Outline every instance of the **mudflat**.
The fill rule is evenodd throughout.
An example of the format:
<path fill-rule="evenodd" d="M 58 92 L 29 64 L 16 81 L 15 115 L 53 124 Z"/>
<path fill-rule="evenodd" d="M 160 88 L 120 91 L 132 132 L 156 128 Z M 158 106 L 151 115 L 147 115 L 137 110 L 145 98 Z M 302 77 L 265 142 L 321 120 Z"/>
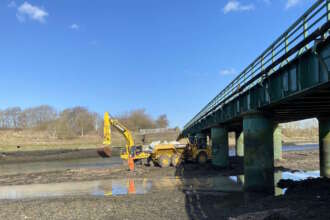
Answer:
<path fill-rule="evenodd" d="M 326 179 L 317 179 L 313 182 L 293 182 L 285 186 L 286 194 L 278 196 L 252 193 L 245 193 L 241 190 L 224 190 L 223 184 L 231 184 L 232 177 L 237 177 L 243 173 L 243 159 L 232 157 L 230 168 L 219 170 L 214 168 L 209 164 L 202 166 L 195 164 L 184 164 L 178 167 L 161 168 L 157 167 L 137 166 L 134 172 L 128 171 L 127 166 L 115 161 L 116 166 L 91 167 L 85 167 L 52 171 L 38 172 L 30 172 L 26 171 L 10 175 L 0 175 L 0 187 L 31 186 L 31 190 L 35 184 L 43 184 L 50 187 L 55 183 L 70 183 L 73 190 L 90 181 L 113 181 L 112 185 L 99 187 L 102 193 L 92 194 L 49 196 L 21 199 L 18 191 L 14 195 L 5 195 L 20 198 L 15 200 L 7 199 L 0 200 L 0 219 L 330 219 L 330 215 L 328 211 L 330 207 L 330 184 L 325 184 Z M 283 160 L 276 161 L 276 169 L 281 171 L 318 170 L 318 151 L 311 151 L 283 152 Z M 115 179 L 124 184 L 118 188 L 126 188 L 127 192 L 115 194 Z M 148 186 L 148 192 L 138 193 L 139 184 Z M 95 153 L 86 151 L 87 158 L 94 158 Z M 130 192 L 131 183 L 135 182 L 136 191 Z M 41 159 L 43 155 L 29 155 L 30 159 L 33 157 Z M 96 156 L 100 160 L 117 160 L 113 158 L 103 158 Z M 64 164 L 71 157 L 67 156 L 62 160 Z M 9 164 L 13 163 L 15 155 L 12 155 Z M 23 163 L 30 164 L 31 160 L 26 159 Z M 112 193 L 107 193 L 107 189 L 112 189 Z M 306 184 L 300 188 L 299 184 Z M 2 165 L 6 164 L 2 160 Z M 172 184 L 173 180 L 176 184 Z"/>

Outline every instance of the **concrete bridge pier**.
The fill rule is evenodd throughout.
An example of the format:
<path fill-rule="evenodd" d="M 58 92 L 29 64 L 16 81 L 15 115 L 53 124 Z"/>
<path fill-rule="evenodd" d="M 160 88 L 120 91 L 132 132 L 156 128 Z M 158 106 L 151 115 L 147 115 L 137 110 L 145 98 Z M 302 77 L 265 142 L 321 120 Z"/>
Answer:
<path fill-rule="evenodd" d="M 228 130 L 224 127 L 213 127 L 215 128 L 211 128 L 212 151 L 212 164 L 217 167 L 222 168 L 228 167 L 229 163 L 229 159 L 228 150 L 229 150 L 228 145 Z"/>
<path fill-rule="evenodd" d="M 277 160 L 282 159 L 282 128 L 278 125 L 280 124 L 275 124 L 274 127 L 273 135 L 274 147 L 274 159 Z M 236 156 L 241 157 L 245 156 L 244 155 L 244 135 L 243 131 L 237 131 L 235 132 L 236 140 L 235 150 L 236 152 Z"/>
<path fill-rule="evenodd" d="M 321 176 L 330 178 L 330 118 L 320 118 L 318 119 L 319 123 L 319 142 L 320 160 L 320 174 Z"/>
<path fill-rule="evenodd" d="M 244 143 L 244 165 L 245 183 L 244 187 L 246 191 L 256 191 L 267 192 L 274 193 L 274 161 L 273 138 L 274 125 L 272 120 L 269 119 L 260 113 L 255 113 L 244 116 L 243 121 Z"/>
<path fill-rule="evenodd" d="M 235 145 L 236 156 L 241 157 L 245 156 L 244 155 L 244 135 L 243 131 L 237 131 L 235 132 L 236 140 L 236 147 Z"/>
<path fill-rule="evenodd" d="M 282 159 L 282 128 L 278 125 L 280 124 L 275 124 L 274 127 L 273 135 L 274 145 L 274 158 L 275 160 L 279 160 Z"/>

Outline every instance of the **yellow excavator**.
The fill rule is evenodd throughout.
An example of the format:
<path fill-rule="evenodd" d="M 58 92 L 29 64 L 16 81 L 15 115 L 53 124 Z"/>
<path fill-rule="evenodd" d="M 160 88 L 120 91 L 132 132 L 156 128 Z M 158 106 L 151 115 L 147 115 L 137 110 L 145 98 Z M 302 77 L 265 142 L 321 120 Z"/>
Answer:
<path fill-rule="evenodd" d="M 190 144 L 185 147 L 179 147 L 173 144 L 161 143 L 155 145 L 152 149 L 148 151 L 144 151 L 142 146 L 135 146 L 133 138 L 131 132 L 122 124 L 118 120 L 111 118 L 108 112 L 105 112 L 104 117 L 104 138 L 103 145 L 108 146 L 112 143 L 111 136 L 111 127 L 116 128 L 124 137 L 126 141 L 126 147 L 121 153 L 120 157 L 126 161 L 130 158 L 132 158 L 134 162 L 141 162 L 145 161 L 149 164 L 156 164 L 161 167 L 178 166 L 181 162 L 183 160 L 197 161 L 198 163 L 203 164 L 209 160 L 211 156 L 211 151 L 209 147 L 204 148 L 203 144 L 199 143 L 197 139 L 191 140 Z M 110 156 L 111 152 L 111 148 L 105 147 L 103 150 L 106 155 Z"/>
<path fill-rule="evenodd" d="M 111 148 L 107 147 L 111 144 L 112 140 L 111 139 L 111 127 L 116 128 L 124 137 L 126 141 L 126 147 L 121 153 L 120 157 L 124 160 L 128 160 L 129 158 L 133 158 L 134 162 L 141 162 L 145 161 L 150 164 L 157 164 L 161 167 L 176 166 L 180 163 L 183 150 L 183 148 L 179 149 L 173 144 L 169 144 L 161 143 L 154 146 L 152 150 L 144 151 L 142 146 L 135 146 L 133 138 L 131 132 L 122 124 L 118 120 L 111 118 L 108 112 L 105 112 L 104 117 L 104 138 L 103 145 L 106 145 L 103 149 L 103 153 L 108 156 L 111 156 Z"/>
<path fill-rule="evenodd" d="M 129 157 L 133 158 L 134 162 L 139 161 L 141 161 L 150 157 L 149 153 L 143 151 L 142 146 L 136 146 L 134 145 L 134 141 L 131 133 L 126 127 L 117 120 L 110 117 L 109 113 L 105 111 L 104 118 L 104 139 L 103 143 L 105 146 L 109 146 L 112 142 L 111 137 L 111 127 L 113 127 L 117 129 L 117 131 L 123 135 L 126 141 L 126 146 L 124 150 L 121 153 L 120 157 L 124 160 L 128 160 Z"/>

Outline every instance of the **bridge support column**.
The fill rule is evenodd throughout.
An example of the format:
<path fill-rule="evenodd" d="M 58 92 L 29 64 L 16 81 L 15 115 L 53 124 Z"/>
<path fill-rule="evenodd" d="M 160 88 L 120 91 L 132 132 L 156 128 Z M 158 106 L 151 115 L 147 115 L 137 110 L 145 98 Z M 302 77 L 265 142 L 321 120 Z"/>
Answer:
<path fill-rule="evenodd" d="M 282 159 L 282 128 L 278 125 L 280 124 L 275 124 L 274 127 L 273 137 L 274 141 L 274 158 L 275 160 L 279 160 Z"/>
<path fill-rule="evenodd" d="M 214 128 L 211 128 L 212 149 L 212 163 L 214 166 L 223 168 L 228 166 L 229 165 L 228 144 L 228 132 L 226 128 L 224 127 L 218 127 Z"/>
<path fill-rule="evenodd" d="M 244 143 L 244 163 L 245 183 L 244 187 L 246 191 L 251 191 L 274 192 L 274 161 L 273 138 L 273 131 L 274 129 L 273 122 L 261 114 L 257 113 L 244 116 L 243 121 Z"/>
<path fill-rule="evenodd" d="M 245 156 L 244 155 L 244 135 L 243 131 L 237 132 L 236 130 L 235 134 L 236 138 L 236 144 L 235 148 L 236 152 L 236 156 L 241 157 Z"/>
<path fill-rule="evenodd" d="M 319 118 L 319 141 L 320 161 L 320 174 L 321 176 L 330 178 L 330 118 Z"/>

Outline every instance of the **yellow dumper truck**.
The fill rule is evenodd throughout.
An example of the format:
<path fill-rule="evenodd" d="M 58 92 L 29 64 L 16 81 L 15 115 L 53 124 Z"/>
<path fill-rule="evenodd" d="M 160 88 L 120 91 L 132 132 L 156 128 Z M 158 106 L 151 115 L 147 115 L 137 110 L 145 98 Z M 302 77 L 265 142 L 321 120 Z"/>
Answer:
<path fill-rule="evenodd" d="M 121 153 L 120 157 L 124 160 L 128 160 L 129 156 L 133 158 L 134 162 L 141 162 L 145 160 L 152 163 L 157 164 L 162 167 L 167 167 L 171 165 L 176 166 L 180 161 L 181 154 L 184 149 L 177 149 L 174 144 L 165 144 L 160 143 L 154 146 L 152 150 L 146 151 L 140 146 L 134 145 L 133 137 L 130 131 L 122 124 L 118 120 L 111 118 L 108 112 L 105 112 L 104 117 L 104 139 L 103 144 L 108 147 L 111 143 L 111 127 L 115 128 L 122 134 L 126 141 L 126 147 Z"/>
<path fill-rule="evenodd" d="M 162 167 L 176 166 L 180 164 L 182 160 L 195 161 L 202 164 L 207 162 L 211 157 L 211 149 L 208 147 L 201 147 L 197 141 L 190 143 L 185 146 L 175 144 L 167 143 L 158 143 L 153 146 L 148 150 L 144 150 L 142 146 L 138 146 L 134 145 L 133 137 L 130 131 L 122 124 L 118 120 L 111 118 L 108 112 L 105 112 L 104 117 L 104 139 L 103 143 L 106 147 L 103 149 L 110 149 L 106 146 L 110 146 L 111 142 L 111 127 L 116 128 L 124 137 L 126 141 L 126 147 L 121 153 L 120 157 L 125 161 L 130 157 L 133 158 L 134 163 L 146 161 L 149 163 L 156 164 Z"/>

